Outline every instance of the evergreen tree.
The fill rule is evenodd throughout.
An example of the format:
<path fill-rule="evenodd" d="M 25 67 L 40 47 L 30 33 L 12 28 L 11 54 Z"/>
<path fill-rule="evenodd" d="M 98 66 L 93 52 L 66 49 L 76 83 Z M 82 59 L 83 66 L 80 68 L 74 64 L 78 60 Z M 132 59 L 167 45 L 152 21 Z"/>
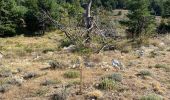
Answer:
<path fill-rule="evenodd" d="M 154 15 L 161 16 L 163 8 L 163 7 L 162 3 L 163 4 L 162 0 L 150 0 L 150 7 L 149 7 L 151 11 L 152 14 Z"/>
<path fill-rule="evenodd" d="M 128 27 L 127 32 L 131 34 L 133 38 L 145 35 L 146 36 L 147 34 L 147 36 L 153 32 L 154 28 L 153 28 L 155 20 L 154 16 L 152 16 L 150 15 L 150 11 L 148 10 L 149 4 L 148 0 L 130 0 L 132 1 L 128 2 L 128 6 L 129 12 L 127 16 L 128 18 L 129 19 L 125 21 L 121 21 L 121 25 L 122 24 Z"/>
<path fill-rule="evenodd" d="M 162 13 L 163 17 L 170 17 L 170 1 L 168 0 L 164 2 L 163 5 L 163 15 Z"/>
<path fill-rule="evenodd" d="M 59 11 L 60 7 L 55 0 L 26 0 L 24 4 L 28 9 L 28 11 L 25 16 L 26 26 L 27 24 L 27 30 L 31 32 L 34 32 L 43 30 L 43 33 L 46 29 L 47 31 L 51 26 L 52 28 L 52 24 L 46 17 L 42 12 L 43 11 L 44 11 L 48 12 L 51 16 L 53 18 L 57 20 L 58 20 L 60 16 L 60 12 Z"/>
<path fill-rule="evenodd" d="M 0 35 L 15 35 L 17 30 L 16 30 L 20 25 L 20 23 L 19 22 L 26 12 L 27 10 L 26 8 L 22 6 L 18 6 L 16 2 L 14 1 L 16 0 L 1 0 L 0 3 Z"/>

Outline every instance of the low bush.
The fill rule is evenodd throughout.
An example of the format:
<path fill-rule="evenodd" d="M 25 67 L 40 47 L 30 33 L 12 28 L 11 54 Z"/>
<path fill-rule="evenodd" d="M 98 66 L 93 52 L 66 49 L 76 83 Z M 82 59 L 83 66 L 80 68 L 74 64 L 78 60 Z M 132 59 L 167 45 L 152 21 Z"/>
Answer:
<path fill-rule="evenodd" d="M 141 100 L 162 100 L 164 99 L 160 96 L 156 94 L 148 94 L 150 95 L 143 96 L 139 99 Z"/>
<path fill-rule="evenodd" d="M 112 90 L 116 88 L 116 82 L 111 79 L 106 78 L 104 79 L 99 83 L 98 88 L 104 90 Z"/>
<path fill-rule="evenodd" d="M 80 73 L 77 71 L 68 71 L 64 73 L 64 77 L 67 78 L 76 78 L 80 77 Z"/>
<path fill-rule="evenodd" d="M 108 79 L 110 79 L 114 81 L 121 82 L 123 78 L 121 74 L 119 73 L 114 73 L 110 75 L 108 75 Z"/>
<path fill-rule="evenodd" d="M 142 70 L 136 75 L 144 77 L 147 76 L 151 76 L 152 74 L 150 71 L 146 70 Z"/>
<path fill-rule="evenodd" d="M 41 84 L 41 85 L 46 86 L 56 84 L 60 83 L 62 81 L 55 79 L 57 80 L 44 80 Z"/>

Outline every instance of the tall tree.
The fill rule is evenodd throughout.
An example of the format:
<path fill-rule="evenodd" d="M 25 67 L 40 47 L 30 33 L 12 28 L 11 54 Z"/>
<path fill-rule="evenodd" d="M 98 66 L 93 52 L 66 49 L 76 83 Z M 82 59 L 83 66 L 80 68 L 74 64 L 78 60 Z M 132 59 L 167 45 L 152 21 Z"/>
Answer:
<path fill-rule="evenodd" d="M 154 28 L 153 29 L 155 19 L 154 16 L 150 15 L 150 12 L 148 8 L 149 7 L 149 3 L 148 0 L 130 0 L 130 2 L 128 2 L 128 6 L 129 12 L 127 16 L 128 18 L 129 19 L 125 21 L 121 21 L 122 24 L 128 27 L 127 32 L 131 34 L 133 38 L 138 37 L 144 35 L 148 35 L 153 32 Z"/>
<path fill-rule="evenodd" d="M 16 30 L 20 25 L 22 23 L 19 23 L 21 19 L 27 11 L 27 9 L 23 6 L 16 5 L 18 4 L 14 1 L 16 0 L 1 0 L 0 3 L 0 35 L 15 35 L 15 34 L 17 30 Z"/>
<path fill-rule="evenodd" d="M 163 17 L 170 17 L 170 1 L 168 0 L 164 2 L 163 5 Z"/>

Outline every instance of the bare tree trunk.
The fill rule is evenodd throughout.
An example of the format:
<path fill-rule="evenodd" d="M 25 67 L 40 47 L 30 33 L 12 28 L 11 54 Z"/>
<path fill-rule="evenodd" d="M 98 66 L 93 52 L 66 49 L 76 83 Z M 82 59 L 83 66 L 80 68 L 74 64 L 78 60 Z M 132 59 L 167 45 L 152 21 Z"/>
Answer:
<path fill-rule="evenodd" d="M 90 29 L 92 26 L 92 22 L 93 18 L 91 16 L 91 10 L 92 0 L 89 0 L 89 2 L 83 6 L 86 6 L 84 7 L 85 11 L 83 18 L 84 16 L 84 19 L 85 25 L 87 29 Z"/>
<path fill-rule="evenodd" d="M 86 29 L 87 29 L 87 33 L 85 37 L 86 39 L 85 43 L 89 43 L 91 39 L 90 37 L 90 33 L 93 27 L 93 17 L 91 17 L 91 12 L 92 0 L 88 0 L 90 1 L 86 4 L 84 4 L 84 7 L 85 11 L 83 15 L 83 17 Z"/>

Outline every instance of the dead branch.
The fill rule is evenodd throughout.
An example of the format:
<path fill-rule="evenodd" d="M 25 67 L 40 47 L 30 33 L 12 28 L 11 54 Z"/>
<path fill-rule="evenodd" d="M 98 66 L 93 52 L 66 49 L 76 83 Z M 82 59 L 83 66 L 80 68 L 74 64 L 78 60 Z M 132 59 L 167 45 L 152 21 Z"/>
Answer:
<path fill-rule="evenodd" d="M 66 37 L 70 39 L 71 41 L 75 40 L 71 37 L 71 35 L 67 30 L 66 32 L 66 28 L 62 25 L 60 24 L 55 20 L 54 20 L 48 12 L 42 9 L 41 8 L 41 12 L 55 25 L 55 27 L 58 27 L 64 34 L 65 32 Z"/>

